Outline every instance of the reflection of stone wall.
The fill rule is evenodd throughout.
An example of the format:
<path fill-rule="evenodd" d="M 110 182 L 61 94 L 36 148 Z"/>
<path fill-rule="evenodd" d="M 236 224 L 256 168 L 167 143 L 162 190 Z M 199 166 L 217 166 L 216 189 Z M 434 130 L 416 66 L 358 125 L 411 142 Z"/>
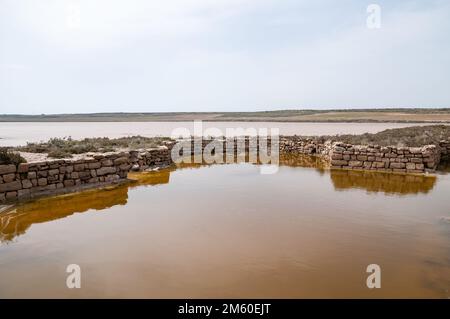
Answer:
<path fill-rule="evenodd" d="M 366 171 L 340 170 L 330 170 L 330 176 L 335 189 L 342 190 L 356 188 L 364 189 L 370 192 L 378 192 L 402 194 L 406 194 L 427 193 L 433 188 L 436 181 L 436 176 L 394 174 Z"/>
<path fill-rule="evenodd" d="M 103 189 L 56 197 L 44 198 L 34 202 L 28 203 L 24 206 L 19 205 L 7 212 L 0 214 L 0 241 L 8 241 L 19 235 L 23 234 L 33 224 L 46 222 L 66 217 L 76 213 L 82 213 L 91 210 L 102 210 L 117 205 L 126 205 L 128 196 L 128 188 L 125 186 L 120 186 L 110 189 Z"/>

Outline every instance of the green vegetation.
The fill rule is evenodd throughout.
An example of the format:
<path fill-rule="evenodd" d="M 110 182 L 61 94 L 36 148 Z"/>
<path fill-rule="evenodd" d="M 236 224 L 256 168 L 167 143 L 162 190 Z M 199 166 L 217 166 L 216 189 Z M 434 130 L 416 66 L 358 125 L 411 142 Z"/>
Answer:
<path fill-rule="evenodd" d="M 19 151 L 34 153 L 46 153 L 49 157 L 56 158 L 70 158 L 74 154 L 80 154 L 90 152 L 109 152 L 128 148 L 132 149 L 145 148 L 151 148 L 163 145 L 165 141 L 169 141 L 171 138 L 157 137 L 151 137 L 134 136 L 130 137 L 127 137 L 112 139 L 106 137 L 100 138 L 86 138 L 82 140 L 74 140 L 70 137 L 66 138 L 51 138 L 48 142 L 40 143 L 27 143 L 26 146 L 14 148 Z"/>
<path fill-rule="evenodd" d="M 106 152 L 117 151 L 123 149 L 144 149 L 153 148 L 164 144 L 172 139 L 165 137 L 151 137 L 133 136 L 113 139 L 107 138 L 86 138 L 82 140 L 74 140 L 70 137 L 66 138 L 52 138 L 48 142 L 40 143 L 29 143 L 25 146 L 13 148 L 12 150 L 33 153 L 44 153 L 53 158 L 70 158 L 75 154 L 79 154 L 91 152 Z M 367 133 L 359 135 L 341 135 L 310 137 L 323 142 L 327 140 L 342 141 L 351 144 L 358 144 L 362 145 L 373 144 L 384 146 L 400 146 L 417 147 L 430 144 L 439 145 L 440 140 L 450 140 L 450 125 L 431 125 L 427 126 L 416 126 L 394 129 L 388 129 L 375 134 Z M 0 158 L 0 163 L 18 163 L 25 161 L 19 154 L 9 151 L 5 149 L 1 149 Z"/>
<path fill-rule="evenodd" d="M 18 164 L 26 162 L 26 160 L 19 154 L 11 151 L 6 148 L 2 147 L 0 147 L 0 165 L 7 164 L 11 164 L 18 165 Z"/>
<path fill-rule="evenodd" d="M 348 135 L 326 136 L 319 137 L 324 140 L 329 139 L 342 141 L 351 144 L 363 144 L 361 145 L 374 144 L 384 146 L 400 146 L 417 147 L 432 144 L 439 145 L 440 140 L 450 140 L 450 126 L 446 125 L 432 125 L 428 126 L 416 126 L 394 129 L 389 129 L 373 134 L 367 133 L 359 135 Z"/>

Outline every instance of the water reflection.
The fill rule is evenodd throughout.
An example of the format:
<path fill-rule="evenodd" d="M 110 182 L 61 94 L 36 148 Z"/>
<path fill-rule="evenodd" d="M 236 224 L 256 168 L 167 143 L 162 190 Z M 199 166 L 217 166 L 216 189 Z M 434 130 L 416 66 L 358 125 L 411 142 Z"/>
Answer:
<path fill-rule="evenodd" d="M 31 225 L 67 217 L 76 213 L 82 213 L 91 210 L 100 211 L 114 206 L 127 204 L 129 190 L 138 187 L 169 184 L 171 172 L 180 169 L 197 169 L 205 166 L 205 164 L 183 164 L 157 171 L 140 173 L 130 173 L 128 177 L 134 181 L 114 187 L 109 187 L 98 190 L 90 190 L 79 193 L 40 199 L 30 202 L 20 204 L 9 210 L 0 214 L 0 242 L 7 242 L 12 240 L 17 236 L 24 234 Z M 436 177 L 430 176 L 402 175 L 367 171 L 325 170 L 325 162 L 318 157 L 303 155 L 284 155 L 280 157 L 280 166 L 315 168 L 321 174 L 329 174 L 335 190 L 363 189 L 369 192 L 380 192 L 388 194 L 404 195 L 422 193 L 427 193 L 432 190 L 436 182 Z"/>
<path fill-rule="evenodd" d="M 366 171 L 336 170 L 330 170 L 330 176 L 331 180 L 336 190 L 356 189 L 354 188 L 364 189 L 370 192 L 382 192 L 388 194 L 395 194 L 402 195 L 422 193 L 428 193 L 434 186 L 436 182 L 436 176 L 406 175 Z"/>

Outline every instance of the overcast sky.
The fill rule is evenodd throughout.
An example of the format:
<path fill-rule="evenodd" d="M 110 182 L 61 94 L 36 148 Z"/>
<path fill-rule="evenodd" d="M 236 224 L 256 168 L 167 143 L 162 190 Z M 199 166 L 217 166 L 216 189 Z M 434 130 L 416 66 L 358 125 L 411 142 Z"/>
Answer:
<path fill-rule="evenodd" d="M 52 113 L 202 111 L 243 111 L 304 108 L 450 107 L 450 1 L 423 1 L 401 0 L 391 1 L 329 0 L 128 0 L 0 0 L 0 113 Z M 377 3 L 381 8 L 381 29 L 367 28 L 367 5 Z"/>

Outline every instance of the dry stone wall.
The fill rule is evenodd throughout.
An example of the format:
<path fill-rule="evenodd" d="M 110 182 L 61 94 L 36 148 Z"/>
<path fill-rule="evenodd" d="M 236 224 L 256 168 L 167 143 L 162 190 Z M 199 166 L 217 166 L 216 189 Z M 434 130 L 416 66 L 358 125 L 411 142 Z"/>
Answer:
<path fill-rule="evenodd" d="M 72 192 L 85 188 L 90 188 L 126 180 L 128 171 L 136 171 L 154 167 L 164 167 L 172 164 L 171 151 L 173 143 L 156 149 L 131 151 L 107 154 L 94 154 L 79 160 L 54 160 L 36 163 L 25 163 L 17 165 L 0 165 L 0 203 L 36 197 L 49 194 L 55 194 Z M 406 173 L 417 173 L 422 174 L 434 171 L 441 160 L 450 160 L 450 141 L 442 141 L 437 145 L 430 145 L 418 148 L 404 147 L 383 147 L 375 145 L 366 146 L 346 144 L 341 142 L 323 141 L 295 136 L 281 136 L 279 143 L 280 155 L 299 154 L 317 155 L 332 169 L 341 169 L 364 170 Z M 204 141 L 201 147 L 203 149 L 208 145 L 208 141 Z M 192 153 L 199 151 L 192 147 Z"/>
<path fill-rule="evenodd" d="M 142 170 L 151 167 L 157 166 L 159 167 L 171 164 L 170 150 L 167 146 L 161 148 L 144 151 L 137 151 L 123 152 L 101 155 L 99 154 L 78 160 L 53 160 L 35 163 L 22 163 L 17 166 L 12 164 L 8 165 L 0 165 L 0 203 L 36 197 L 48 194 L 54 194 L 72 192 L 80 189 L 94 187 L 121 181 L 126 179 L 127 175 L 130 170 Z"/>
<path fill-rule="evenodd" d="M 442 141 L 439 146 L 433 145 L 429 145 L 421 147 L 384 147 L 377 145 L 355 145 L 339 142 L 327 141 L 321 142 L 314 139 L 295 137 L 282 137 L 280 141 L 280 151 L 289 152 L 294 152 L 306 154 L 317 154 L 329 161 L 330 168 L 335 169 L 349 169 L 372 170 L 403 173 L 425 173 L 434 172 L 441 160 L 441 156 L 444 161 L 450 158 L 450 142 Z"/>

